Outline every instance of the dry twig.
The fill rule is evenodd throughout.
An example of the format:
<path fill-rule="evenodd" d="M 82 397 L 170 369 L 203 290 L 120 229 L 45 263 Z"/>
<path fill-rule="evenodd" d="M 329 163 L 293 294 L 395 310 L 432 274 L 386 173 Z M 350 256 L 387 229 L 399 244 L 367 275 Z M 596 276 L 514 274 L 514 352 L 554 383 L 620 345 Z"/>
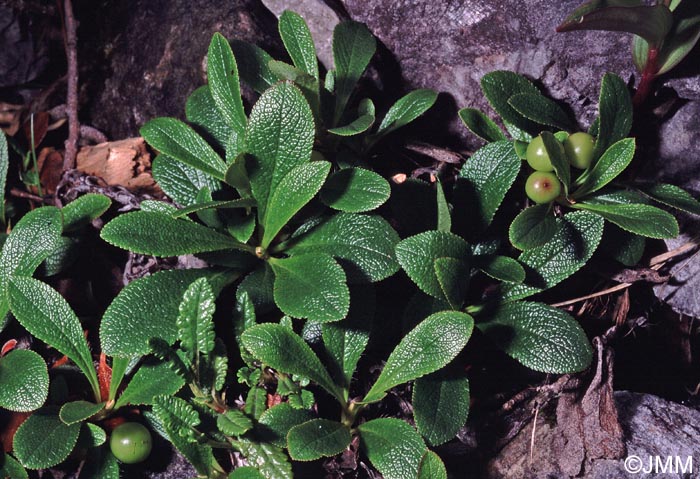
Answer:
<path fill-rule="evenodd" d="M 78 77 L 76 21 L 73 12 L 72 4 L 71 0 L 64 0 L 65 28 L 65 47 L 68 67 L 67 78 L 67 111 L 69 130 L 69 134 L 65 144 L 65 149 L 63 167 L 64 171 L 74 168 L 77 151 L 77 146 L 80 127 L 78 119 Z"/>

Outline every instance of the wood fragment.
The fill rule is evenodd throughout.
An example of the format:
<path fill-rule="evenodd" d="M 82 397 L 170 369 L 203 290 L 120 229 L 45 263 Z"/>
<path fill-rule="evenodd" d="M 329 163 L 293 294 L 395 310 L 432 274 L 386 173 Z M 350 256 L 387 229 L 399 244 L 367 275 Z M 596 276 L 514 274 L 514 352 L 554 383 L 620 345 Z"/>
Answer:
<path fill-rule="evenodd" d="M 78 139 L 80 128 L 78 117 L 78 72 L 77 49 L 77 27 L 73 11 L 71 0 L 64 0 L 65 48 L 68 66 L 67 79 L 67 112 L 69 127 L 69 134 L 64 144 L 65 148 L 63 166 L 63 170 L 65 171 L 73 168 L 76 160 Z"/>

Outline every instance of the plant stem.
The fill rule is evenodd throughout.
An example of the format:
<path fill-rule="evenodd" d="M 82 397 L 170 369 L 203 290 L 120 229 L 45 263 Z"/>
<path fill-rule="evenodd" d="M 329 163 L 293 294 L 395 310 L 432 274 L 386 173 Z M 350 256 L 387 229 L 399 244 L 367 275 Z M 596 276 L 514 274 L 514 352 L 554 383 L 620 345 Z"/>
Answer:
<path fill-rule="evenodd" d="M 638 87 L 633 98 L 633 104 L 635 108 L 639 108 L 647 98 L 651 91 L 651 87 L 655 78 L 656 78 L 658 71 L 658 54 L 659 52 L 658 47 L 650 47 L 648 53 L 647 61 Z"/>

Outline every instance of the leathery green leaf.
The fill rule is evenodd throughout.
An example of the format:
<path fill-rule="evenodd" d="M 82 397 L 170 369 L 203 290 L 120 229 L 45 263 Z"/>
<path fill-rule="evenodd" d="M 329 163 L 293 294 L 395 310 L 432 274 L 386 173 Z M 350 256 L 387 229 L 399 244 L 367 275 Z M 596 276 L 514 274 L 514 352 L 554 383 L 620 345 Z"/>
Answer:
<path fill-rule="evenodd" d="M 55 409 L 47 408 L 35 412 L 18 428 L 14 437 L 13 446 L 15 456 L 24 467 L 31 469 L 45 469 L 56 465 L 64 461 L 69 455 L 76 444 L 81 427 L 80 423 L 69 425 L 64 424 L 59 418 Z"/>
<path fill-rule="evenodd" d="M 425 444 L 419 434 L 407 423 L 398 419 L 390 418 L 381 418 L 368 421 L 358 426 L 361 442 L 361 446 L 372 464 L 386 479 L 406 479 L 418 477 L 421 461 L 426 450 Z"/>
<path fill-rule="evenodd" d="M 341 423 L 324 419 L 315 419 L 290 428 L 287 436 L 288 450 L 292 459 L 300 461 L 310 461 L 325 457 L 330 457 L 341 453 L 349 446 L 352 438 L 349 428 Z"/>
<path fill-rule="evenodd" d="M 11 351 L 4 356 L 0 358 L 0 407 L 13 411 L 24 412 L 35 410 L 42 406 L 47 398 L 49 387 L 49 377 L 46 363 L 40 355 L 30 350 L 17 349 Z"/>
<path fill-rule="evenodd" d="M 352 21 L 347 21 L 339 24 L 334 28 L 332 46 L 335 67 L 334 74 L 334 90 L 336 97 L 334 124 L 341 118 L 349 99 L 359 79 L 368 65 L 376 49 L 376 42 L 374 37 L 364 24 Z"/>
<path fill-rule="evenodd" d="M 468 416 L 470 403 L 470 393 L 468 378 L 445 374 L 439 372 L 415 380 L 412 399 L 414 410 L 414 417 L 418 430 L 431 446 L 436 446 L 451 440 L 465 424 Z"/>
<path fill-rule="evenodd" d="M 295 66 L 315 78 L 319 78 L 318 64 L 315 47 L 311 33 L 304 19 L 298 13 L 287 10 L 282 13 L 279 19 L 279 32 L 286 49 L 290 56 Z"/>
<path fill-rule="evenodd" d="M 493 142 L 507 139 L 502 131 L 495 122 L 479 110 L 469 108 L 465 108 L 458 111 L 458 115 L 467 128 L 480 138 L 488 142 Z"/>
<path fill-rule="evenodd" d="M 369 170 L 358 168 L 346 168 L 332 174 L 321 190 L 321 200 L 327 205 L 336 210 L 358 213 L 373 210 L 386 202 L 390 195 L 390 185 L 383 177 Z"/>
<path fill-rule="evenodd" d="M 241 97 L 237 64 L 230 46 L 226 38 L 219 33 L 215 33 L 209 45 L 207 57 L 207 73 L 209 86 L 212 97 L 219 111 L 238 136 L 243 136 L 245 132 L 247 121 Z"/>
<path fill-rule="evenodd" d="M 437 454 L 433 451 L 427 450 L 424 455 L 419 466 L 418 479 L 447 479 L 447 472 L 444 464 Z"/>

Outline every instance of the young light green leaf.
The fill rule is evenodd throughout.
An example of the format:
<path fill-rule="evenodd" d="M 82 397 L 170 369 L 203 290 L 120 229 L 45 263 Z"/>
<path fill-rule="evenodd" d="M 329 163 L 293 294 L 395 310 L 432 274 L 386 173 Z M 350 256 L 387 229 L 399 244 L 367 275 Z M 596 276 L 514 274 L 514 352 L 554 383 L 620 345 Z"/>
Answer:
<path fill-rule="evenodd" d="M 396 260 L 394 250 L 399 240 L 398 235 L 386 220 L 378 216 L 341 213 L 331 217 L 309 231 L 292 239 L 286 252 L 293 256 L 320 253 L 331 255 L 339 259 L 345 267 L 350 282 L 355 283 L 377 282 L 386 278 L 398 271 L 399 265 Z"/>
<path fill-rule="evenodd" d="M 279 79 L 269 68 L 269 64 L 273 59 L 267 52 L 256 45 L 241 40 L 233 39 L 230 44 L 238 64 L 240 78 L 257 92 L 262 93 L 267 89 L 276 83 Z"/>
<path fill-rule="evenodd" d="M 333 34 L 332 48 L 335 68 L 333 76 L 334 82 L 334 90 L 336 97 L 335 112 L 333 124 L 337 124 L 343 113 L 350 97 L 359 79 L 368 65 L 376 49 L 376 40 L 364 24 L 352 21 L 347 21 L 338 24 L 335 28 Z"/>
<path fill-rule="evenodd" d="M 427 450 L 424 455 L 420 463 L 417 479 L 447 479 L 447 472 L 444 464 L 437 454 L 433 451 Z"/>
<path fill-rule="evenodd" d="M 387 362 L 379 377 L 363 399 L 364 403 L 376 402 L 382 398 L 389 389 L 438 370 L 450 362 L 466 345 L 471 335 L 474 323 L 471 316 L 457 311 L 444 311 L 432 315 L 424 320 L 404 337 L 388 358 Z"/>
<path fill-rule="evenodd" d="M 200 354 L 209 354 L 214 348 L 214 328 L 213 317 L 215 310 L 215 296 L 211 287 L 205 278 L 199 278 L 192 283 L 184 293 L 176 323 L 181 347 L 191 358 L 196 360 Z"/>
<path fill-rule="evenodd" d="M 445 299 L 443 290 L 435 272 L 434 263 L 436 259 L 446 257 L 452 258 L 467 263 L 470 255 L 470 249 L 467 243 L 460 237 L 452 233 L 436 231 L 428 231 L 403 240 L 396 245 L 396 256 L 398 261 L 409 276 L 423 292 L 439 299 Z"/>
<path fill-rule="evenodd" d="M 75 231 L 88 224 L 93 220 L 101 216 L 111 206 L 111 200 L 106 196 L 99 194 L 86 194 L 69 203 L 61 209 L 63 216 L 63 231 L 68 232 Z"/>
<path fill-rule="evenodd" d="M 82 400 L 75 401 L 66 403 L 60 408 L 59 417 L 65 424 L 70 425 L 78 423 L 81 423 L 104 409 L 106 403 L 94 403 Z"/>
<path fill-rule="evenodd" d="M 106 355 L 126 357 L 142 355 L 152 352 L 148 342 L 150 338 L 162 338 L 168 344 L 174 343 L 177 338 L 176 320 L 180 303 L 186 290 L 192 282 L 201 277 L 206 277 L 217 295 L 225 284 L 236 279 L 240 274 L 225 271 L 221 272 L 210 269 L 167 270 L 136 280 L 126 286 L 112 302 L 104 313 L 100 329 L 100 335 L 102 350 Z"/>
<path fill-rule="evenodd" d="M 386 479 L 406 479 L 418 477 L 419 470 L 421 461 L 426 450 L 425 444 L 419 434 L 407 423 L 398 419 L 390 418 L 381 418 L 368 421 L 358 426 L 362 448 L 372 464 Z"/>
<path fill-rule="evenodd" d="M 575 197 L 580 198 L 600 189 L 609 183 L 627 168 L 634 156 L 635 150 L 635 138 L 627 138 L 619 141 L 608 148 L 603 154 L 593 168 L 588 174 L 584 183 L 574 194 Z"/>
<path fill-rule="evenodd" d="M 258 218 L 263 222 L 271 198 L 283 178 L 294 168 L 309 161 L 313 144 L 315 128 L 311 109 L 298 88 L 288 81 L 276 85 L 265 91 L 256 103 L 250 115 L 247 133 L 247 141 L 248 151 L 251 155 L 250 160 L 246 165 L 250 180 L 253 196 L 258 202 Z"/>
<path fill-rule="evenodd" d="M 654 184 L 642 191 L 655 200 L 668 206 L 696 215 L 700 215 L 700 202 L 692 196 L 686 191 L 676 186 L 668 184 Z"/>
<path fill-rule="evenodd" d="M 508 191 L 516 178 L 521 166 L 521 161 L 515 152 L 511 142 L 505 141 L 491 142 L 480 149 L 470 158 L 466 161 L 460 172 L 460 177 L 465 179 L 469 183 L 463 182 L 458 188 L 464 187 L 466 196 L 465 201 L 477 212 L 473 217 L 473 223 L 469 226 L 476 231 L 481 231 L 489 225 Z"/>
<path fill-rule="evenodd" d="M 446 199 L 443 187 L 442 182 L 438 181 L 436 183 L 437 216 L 437 225 L 436 229 L 439 231 L 443 231 L 450 232 L 452 228 L 452 222 L 449 204 Z"/>
<path fill-rule="evenodd" d="M 64 424 L 59 418 L 55 409 L 46 408 L 37 411 L 27 418 L 17 430 L 13 442 L 14 453 L 19 462 L 28 469 L 43 469 L 52 467 L 64 461 L 69 455 L 76 444 L 81 427 L 80 423 L 69 425 Z"/>
<path fill-rule="evenodd" d="M 47 366 L 43 358 L 32 350 L 16 349 L 11 351 L 4 356 L 0 358 L 0 407 L 11 411 L 24 412 L 32 411 L 42 406 L 48 397 L 49 381 Z"/>
<path fill-rule="evenodd" d="M 207 187 L 211 192 L 221 189 L 221 183 L 213 177 L 197 169 L 185 164 L 165 155 L 158 155 L 153 162 L 152 169 L 153 177 L 161 188 L 168 196 L 181 205 L 186 207 L 196 203 L 197 195 L 203 188 Z"/>
<path fill-rule="evenodd" d="M 358 118 L 345 126 L 329 129 L 328 132 L 338 136 L 342 136 L 344 137 L 357 135 L 366 131 L 375 123 L 375 107 L 373 103 L 370 99 L 363 99 L 358 106 Z"/>
<path fill-rule="evenodd" d="M 240 436 L 244 434 L 254 426 L 252 420 L 241 411 L 237 409 L 230 409 L 224 413 L 217 416 L 217 428 L 223 433 L 229 436 Z"/>
<path fill-rule="evenodd" d="M 266 323 L 253 326 L 245 331 L 241 337 L 242 343 L 254 357 L 271 367 L 280 371 L 305 377 L 315 382 L 336 398 L 343 397 L 318 357 L 304 341 L 290 329 L 282 325 L 273 323 Z"/>
<path fill-rule="evenodd" d="M 510 71 L 494 71 L 483 76 L 481 80 L 481 88 L 489 103 L 505 122 L 529 133 L 539 132 L 538 125 L 532 121 L 526 118 L 514 109 L 508 102 L 511 97 L 522 93 L 537 95 L 541 95 L 538 89 L 528 80 L 525 77 Z"/>
<path fill-rule="evenodd" d="M 190 221 L 173 218 L 169 215 L 157 212 L 135 211 L 118 216 L 104 226 L 100 233 L 102 239 L 115 246 L 138 253 L 159 256 L 173 256 L 229 249 L 242 249 L 241 243 L 208 227 Z"/>
<path fill-rule="evenodd" d="M 117 400 L 114 408 L 117 409 L 127 405 L 149 405 L 153 404 L 154 398 L 159 395 L 173 395 L 179 391 L 184 385 L 185 381 L 179 374 L 174 371 L 168 363 L 163 361 L 155 363 L 150 363 L 142 364 L 133 376 L 124 390 Z"/>
<path fill-rule="evenodd" d="M 564 188 L 565 196 L 568 196 L 571 179 L 570 165 L 564 149 L 562 145 L 556 137 L 550 131 L 543 131 L 541 135 L 545 149 L 548 155 L 556 175 L 561 182 Z"/>
<path fill-rule="evenodd" d="M 466 422 L 469 411 L 470 399 L 469 380 L 464 377 L 457 377 L 439 372 L 417 379 L 415 382 L 412 396 L 414 417 L 418 430 L 431 446 L 438 446 L 452 439 Z"/>
<path fill-rule="evenodd" d="M 584 202 L 576 203 L 577 208 L 593 212 L 599 215 L 623 229 L 632 233 L 651 238 L 664 239 L 675 238 L 679 233 L 679 226 L 673 215 L 653 206 L 641 204 L 630 204 L 608 205 L 588 204 Z"/>
<path fill-rule="evenodd" d="M 575 130 L 575 126 L 566 113 L 556 102 L 540 94 L 528 93 L 521 93 L 511 96 L 507 101 L 510 106 L 524 117 L 539 124 L 553 127 L 568 131 Z"/>
<path fill-rule="evenodd" d="M 73 361 L 86 376 L 96 397 L 101 397 L 97 377 L 90 350 L 84 335 L 80 321 L 64 298 L 55 290 L 46 284 L 30 277 L 13 277 L 9 282 L 7 291 L 11 310 L 18 321 L 28 332 L 38 339 L 50 345 Z"/>
<path fill-rule="evenodd" d="M 23 216 L 13 229 L 5 241 L 0 254 L 0 331 L 4 326 L 4 319 L 9 309 L 6 292 L 8 282 L 12 276 L 31 276 L 43 261 L 61 245 L 62 219 L 60 209 L 47 206 L 31 211 Z"/>
<path fill-rule="evenodd" d="M 517 249 L 526 250 L 546 244 L 557 232 L 557 223 L 554 215 L 550 213 L 550 204 L 540 204 L 527 208 L 519 213 L 509 227 L 509 240 Z"/>
<path fill-rule="evenodd" d="M 179 436 L 191 441 L 195 441 L 198 433 L 193 429 L 200 424 L 199 413 L 186 401 L 178 397 L 173 396 L 159 395 L 154 398 L 153 412 L 160 420 L 168 430 Z"/>
<path fill-rule="evenodd" d="M 287 434 L 292 427 L 304 423 L 313 419 L 313 415 L 308 409 L 298 409 L 293 407 L 288 403 L 283 402 L 265 411 L 259 418 L 257 430 L 262 441 L 269 442 L 279 447 L 287 448 Z"/>
<path fill-rule="evenodd" d="M 499 281 L 515 283 L 522 283 L 526 277 L 526 272 L 522 265 L 514 259 L 506 256 L 494 255 L 481 255 L 473 257 L 474 265 L 487 275 Z"/>
<path fill-rule="evenodd" d="M 289 220 L 319 192 L 330 171 L 331 164 L 323 160 L 300 165 L 291 170 L 281 181 L 271 196 L 268 204 L 269 208 L 263 224 L 264 228 L 262 247 L 267 248 L 272 241 Z"/>
<path fill-rule="evenodd" d="M 561 374 L 578 372 L 589 366 L 592 356 L 592 349 L 585 333 L 577 322 L 564 311 L 540 303 L 522 301 L 501 304 L 488 321 L 476 323 L 478 328 L 508 354 L 530 369 L 548 373 Z"/>
<path fill-rule="evenodd" d="M 349 446 L 352 438 L 349 428 L 341 423 L 324 419 L 315 419 L 290 428 L 287 436 L 288 450 L 291 458 L 298 461 L 312 461 L 324 457 L 330 457 L 341 453 Z"/>
<path fill-rule="evenodd" d="M 390 195 L 390 185 L 383 177 L 374 172 L 361 168 L 344 168 L 332 174 L 323 186 L 320 197 L 325 204 L 337 210 L 356 213 L 373 210 L 386 202 Z"/>
<path fill-rule="evenodd" d="M 593 254 L 601 240 L 604 222 L 600 216 L 587 212 L 580 211 L 565 215 L 563 219 L 557 219 L 558 230 L 550 240 L 542 246 L 530 249 L 522 253 L 518 259 L 525 266 L 526 270 L 534 271 L 534 277 L 522 284 L 507 283 L 503 288 L 504 297 L 509 300 L 524 298 L 550 288 L 572 275 L 586 264 Z"/>
<path fill-rule="evenodd" d="M 383 136 L 412 122 L 423 114 L 434 105 L 438 95 L 435 91 L 428 89 L 421 89 L 412 91 L 398 100 L 389 110 L 378 128 L 376 135 Z"/>
<path fill-rule="evenodd" d="M 295 66 L 317 79 L 319 78 L 318 63 L 316 56 L 316 51 L 311 33 L 304 19 L 298 13 L 287 10 L 281 14 L 278 25 L 280 35 L 287 51 Z"/>
<path fill-rule="evenodd" d="M 435 275 L 442 290 L 445 298 L 453 309 L 459 310 L 463 303 L 466 295 L 469 279 L 469 268 L 463 260 L 449 257 L 436 258 L 434 262 Z"/>
<path fill-rule="evenodd" d="M 219 33 L 215 33 L 208 47 L 207 60 L 207 74 L 210 93 L 219 111 L 228 124 L 239 137 L 243 137 L 246 129 L 247 120 L 242 103 L 237 64 L 230 46 L 226 38 Z"/>
<path fill-rule="evenodd" d="M 506 136 L 496 123 L 485 114 L 479 110 L 470 108 L 464 108 L 458 111 L 458 114 L 461 120 L 470 131 L 487 142 L 494 142 L 504 140 L 506 140 Z"/>
<path fill-rule="evenodd" d="M 153 148 L 174 159 L 221 180 L 225 178 L 226 164 L 207 142 L 191 128 L 181 121 L 174 118 L 160 117 L 149 121 L 141 127 L 140 133 Z"/>
<path fill-rule="evenodd" d="M 270 259 L 269 262 L 275 274 L 274 289 L 274 298 L 277 305 L 284 313 L 297 318 L 309 319 L 320 322 L 331 321 L 338 321 L 346 316 L 349 308 L 349 294 L 344 271 L 331 256 L 321 253 L 310 253 L 283 259 Z"/>
<path fill-rule="evenodd" d="M 207 133 L 217 143 L 221 150 L 225 150 L 234 131 L 225 118 L 219 110 L 211 92 L 209 85 L 203 85 L 190 94 L 186 101 L 185 112 L 187 121 L 191 124 Z"/>
<path fill-rule="evenodd" d="M 615 74 L 607 73 L 602 79 L 599 102 L 599 127 L 593 155 L 594 163 L 612 145 L 626 137 L 629 133 L 632 125 L 633 108 L 629 92 L 623 80 Z"/>

